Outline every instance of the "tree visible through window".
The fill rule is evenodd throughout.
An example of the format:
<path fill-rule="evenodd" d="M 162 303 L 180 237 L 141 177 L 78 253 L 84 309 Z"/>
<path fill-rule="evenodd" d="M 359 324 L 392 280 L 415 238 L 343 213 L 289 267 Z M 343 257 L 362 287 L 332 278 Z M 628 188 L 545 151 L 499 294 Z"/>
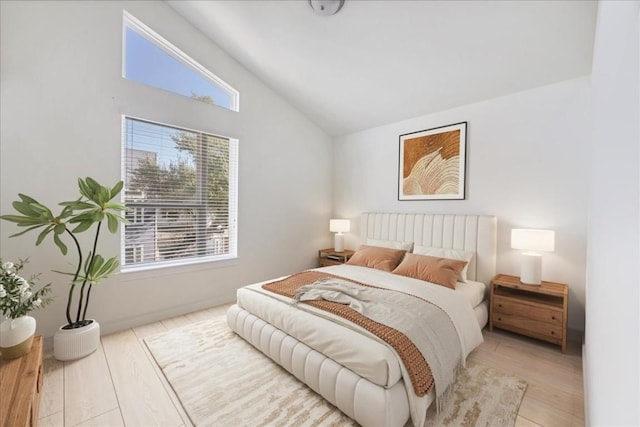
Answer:
<path fill-rule="evenodd" d="M 169 262 L 177 260 L 208 258 L 228 258 L 236 255 L 235 209 L 236 203 L 236 178 L 235 169 L 237 142 L 231 139 L 200 132 L 173 127 L 126 117 L 124 121 L 125 164 L 123 169 L 125 177 L 125 203 L 129 209 L 128 217 L 132 223 L 124 227 L 124 266 Z"/>

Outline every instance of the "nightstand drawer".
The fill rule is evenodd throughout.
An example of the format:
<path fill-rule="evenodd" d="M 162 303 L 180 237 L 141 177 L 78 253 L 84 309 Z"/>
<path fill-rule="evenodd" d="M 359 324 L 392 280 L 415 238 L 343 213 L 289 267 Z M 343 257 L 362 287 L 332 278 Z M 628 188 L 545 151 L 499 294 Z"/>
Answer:
<path fill-rule="evenodd" d="M 503 329 L 522 334 L 535 338 L 559 344 L 563 342 L 563 326 L 555 324 L 533 319 L 515 314 L 509 314 L 494 312 L 492 320 L 494 326 Z"/>
<path fill-rule="evenodd" d="M 563 323 L 563 312 L 560 310 L 556 310 L 544 307 L 541 307 L 526 303 L 506 297 L 494 295 L 494 313 L 499 313 L 509 315 L 520 315 L 532 320 L 553 324 L 561 328 Z"/>

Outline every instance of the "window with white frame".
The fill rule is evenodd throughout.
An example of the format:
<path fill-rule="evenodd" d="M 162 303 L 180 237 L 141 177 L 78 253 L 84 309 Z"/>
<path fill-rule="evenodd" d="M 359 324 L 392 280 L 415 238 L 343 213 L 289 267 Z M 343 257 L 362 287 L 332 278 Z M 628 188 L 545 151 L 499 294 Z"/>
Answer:
<path fill-rule="evenodd" d="M 127 79 L 189 97 L 234 111 L 239 111 L 239 95 L 238 91 L 137 19 L 125 11 L 124 18 L 123 51 L 123 77 Z"/>
<path fill-rule="evenodd" d="M 130 268 L 181 263 L 192 261 L 226 259 L 236 257 L 237 155 L 237 140 L 188 129 L 181 128 L 125 116 L 123 120 L 123 151 L 124 197 L 131 223 L 124 227 L 124 251 L 123 268 Z"/>

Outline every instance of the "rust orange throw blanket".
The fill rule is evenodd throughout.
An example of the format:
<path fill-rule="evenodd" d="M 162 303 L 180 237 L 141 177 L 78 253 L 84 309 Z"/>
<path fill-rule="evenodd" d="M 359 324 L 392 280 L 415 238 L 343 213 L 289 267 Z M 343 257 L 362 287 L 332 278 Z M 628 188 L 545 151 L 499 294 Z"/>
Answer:
<path fill-rule="evenodd" d="M 435 384 L 431 369 L 422 354 L 406 335 L 390 327 L 367 318 L 347 305 L 329 301 L 319 300 L 303 302 L 312 306 L 326 311 L 346 319 L 354 323 L 380 338 L 392 347 L 400 357 L 410 377 L 416 396 L 425 396 Z M 305 271 L 288 277 L 284 279 L 262 285 L 263 289 L 281 295 L 292 298 L 298 288 L 324 278 L 331 277 L 337 278 L 364 286 L 375 288 L 374 286 L 369 285 L 341 277 L 317 271 Z"/>

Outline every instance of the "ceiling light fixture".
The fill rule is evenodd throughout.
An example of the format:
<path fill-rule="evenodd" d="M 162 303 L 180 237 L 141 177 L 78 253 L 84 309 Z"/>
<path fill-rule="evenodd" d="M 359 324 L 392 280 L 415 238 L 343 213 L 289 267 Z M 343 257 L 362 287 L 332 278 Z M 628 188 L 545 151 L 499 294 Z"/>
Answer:
<path fill-rule="evenodd" d="M 310 6 L 316 14 L 326 16 L 334 15 L 341 9 L 345 1 L 346 0 L 307 0 Z"/>

